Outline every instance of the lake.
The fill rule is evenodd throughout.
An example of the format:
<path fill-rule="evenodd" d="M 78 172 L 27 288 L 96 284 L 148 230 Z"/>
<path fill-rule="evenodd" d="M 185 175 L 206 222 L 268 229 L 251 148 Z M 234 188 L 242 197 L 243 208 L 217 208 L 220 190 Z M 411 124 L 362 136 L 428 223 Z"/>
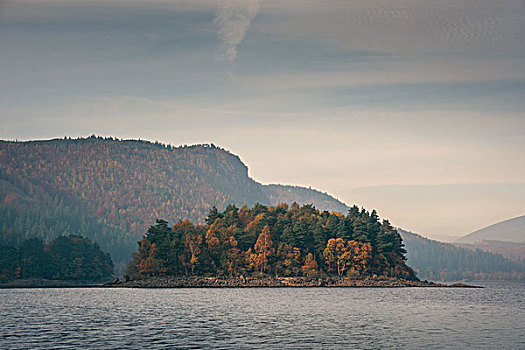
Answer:
<path fill-rule="evenodd" d="M 6 289 L 0 290 L 0 349 L 88 348 L 108 349 L 239 348 L 348 348 L 377 349 L 392 348 L 415 349 L 426 348 L 525 349 L 525 283 L 483 283 L 485 289 L 441 288 L 405 288 L 391 289 L 369 288 L 331 288 L 163 289 L 112 289 L 94 288 Z"/>

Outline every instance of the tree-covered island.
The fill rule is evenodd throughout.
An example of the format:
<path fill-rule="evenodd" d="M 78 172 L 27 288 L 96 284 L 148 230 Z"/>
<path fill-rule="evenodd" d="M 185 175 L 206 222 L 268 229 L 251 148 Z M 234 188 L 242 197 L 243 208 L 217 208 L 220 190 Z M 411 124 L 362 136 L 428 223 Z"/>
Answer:
<path fill-rule="evenodd" d="M 276 283 L 282 285 L 282 280 L 295 281 L 290 283 L 310 285 L 336 284 L 343 280 L 361 281 L 366 280 L 378 280 L 419 282 L 413 270 L 405 264 L 405 252 L 401 237 L 386 219 L 381 221 L 375 211 L 369 212 L 354 205 L 345 216 L 338 212 L 319 211 L 311 205 L 300 206 L 295 203 L 290 207 L 284 203 L 274 207 L 257 204 L 251 208 L 228 205 L 222 213 L 214 207 L 210 211 L 205 225 L 195 225 L 187 220 L 182 220 L 170 227 L 166 221 L 159 220 L 149 228 L 143 239 L 138 242 L 139 250 L 132 254 L 132 260 L 128 265 L 125 283 L 131 286 L 160 286 L 139 281 L 169 281 L 167 286 L 210 286 L 209 280 L 220 286 L 258 286 L 272 286 Z"/>

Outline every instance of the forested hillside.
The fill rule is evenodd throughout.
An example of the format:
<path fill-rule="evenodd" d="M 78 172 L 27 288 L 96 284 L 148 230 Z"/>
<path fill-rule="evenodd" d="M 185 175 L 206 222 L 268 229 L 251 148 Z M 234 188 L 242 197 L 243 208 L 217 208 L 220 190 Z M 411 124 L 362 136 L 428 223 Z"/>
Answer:
<path fill-rule="evenodd" d="M 213 207 L 204 225 L 195 225 L 188 220 L 180 221 L 171 227 L 164 221 L 159 220 L 156 225 L 150 227 L 145 236 L 139 243 L 139 251 L 133 254 L 133 258 L 128 267 L 127 278 L 138 279 L 147 277 L 168 275 L 175 276 L 263 276 L 267 275 L 320 277 L 329 276 L 349 276 L 359 278 L 372 275 L 394 277 L 412 280 L 417 279 L 414 273 L 405 263 L 403 243 L 400 236 L 387 220 L 380 221 L 375 211 L 369 212 L 352 207 L 345 216 L 338 212 L 319 211 L 310 205 L 300 206 L 294 203 L 290 208 L 285 204 L 270 208 L 259 204 L 251 208 L 244 206 L 240 209 L 230 204 L 222 213 Z"/>
<path fill-rule="evenodd" d="M 27 238 L 37 237 L 48 241 L 60 235 L 79 234 L 92 238 L 106 251 L 110 252 L 115 262 L 122 267 L 150 224 L 160 217 L 173 222 L 183 219 L 188 219 L 201 224 L 212 206 L 223 209 L 229 204 L 253 205 L 259 202 L 270 205 L 286 202 L 311 203 L 322 209 L 337 209 L 343 213 L 349 208 L 329 195 L 313 190 L 296 187 L 283 187 L 279 185 L 265 186 L 248 177 L 248 169 L 237 156 L 213 145 L 202 145 L 177 147 L 137 140 L 122 140 L 92 136 L 88 138 L 22 142 L 0 141 L 0 241 L 5 244 L 17 244 Z"/>
<path fill-rule="evenodd" d="M 525 280 L 525 264 L 508 259 L 499 254 L 495 254 L 478 249 L 474 250 L 457 247 L 452 244 L 440 242 L 428 239 L 413 233 L 398 229 L 398 231 L 402 237 L 407 249 L 407 264 L 414 269 L 420 279 L 439 280 L 446 281 L 461 280 L 465 279 L 470 280 L 499 280 L 504 279 L 521 280 Z"/>

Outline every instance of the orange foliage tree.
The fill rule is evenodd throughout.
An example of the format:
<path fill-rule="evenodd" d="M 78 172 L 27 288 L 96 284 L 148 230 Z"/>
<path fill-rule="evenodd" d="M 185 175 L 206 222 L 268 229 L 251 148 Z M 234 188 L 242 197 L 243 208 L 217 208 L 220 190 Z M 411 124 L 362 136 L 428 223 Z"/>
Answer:
<path fill-rule="evenodd" d="M 317 263 L 314 258 L 312 253 L 310 253 L 306 256 L 304 265 L 302 266 L 302 270 L 304 274 L 308 277 L 314 277 L 318 272 L 318 267 Z"/>
<path fill-rule="evenodd" d="M 268 257 L 273 251 L 272 247 L 273 243 L 270 236 L 270 230 L 268 225 L 265 225 L 261 233 L 258 238 L 254 248 L 257 254 L 257 266 L 261 272 L 265 272 L 267 267 L 268 261 Z"/>
<path fill-rule="evenodd" d="M 346 242 L 341 238 L 330 239 L 327 244 L 324 254 L 325 260 L 329 267 L 336 266 L 338 276 L 343 276 L 348 267 L 354 272 L 361 274 L 366 272 L 371 259 L 372 247 L 369 243 L 360 243 L 353 240 Z"/>

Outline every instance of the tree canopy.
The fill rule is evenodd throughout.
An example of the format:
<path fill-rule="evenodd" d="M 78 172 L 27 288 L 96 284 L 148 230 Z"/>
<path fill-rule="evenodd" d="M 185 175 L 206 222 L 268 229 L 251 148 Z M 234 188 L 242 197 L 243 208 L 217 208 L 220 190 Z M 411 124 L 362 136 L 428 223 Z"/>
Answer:
<path fill-rule="evenodd" d="M 138 242 L 139 248 L 132 256 L 132 261 L 128 264 L 127 277 L 132 279 L 166 275 L 176 276 L 187 275 L 214 276 L 266 275 L 318 277 L 325 276 L 352 276 L 358 278 L 372 275 L 416 279 L 414 272 L 405 263 L 405 250 L 400 236 L 387 220 L 380 221 L 375 211 L 370 212 L 353 206 L 346 215 L 336 212 L 320 211 L 311 205 L 300 206 L 295 203 L 289 207 L 285 204 L 274 206 L 256 205 L 251 208 L 230 205 L 223 211 L 212 208 L 205 225 L 196 225 L 188 220 L 182 220 L 170 227 L 166 221 L 159 220 L 149 228 L 143 239 Z"/>
<path fill-rule="evenodd" d="M 48 279 L 67 280 L 102 281 L 112 277 L 114 268 L 110 255 L 102 252 L 97 244 L 84 237 L 72 235 L 73 236 L 60 236 L 45 245 L 42 240 L 33 238 L 23 241 L 18 247 L 12 246 L 0 246 L 0 281 L 7 281 L 17 279 L 40 278 Z"/>

